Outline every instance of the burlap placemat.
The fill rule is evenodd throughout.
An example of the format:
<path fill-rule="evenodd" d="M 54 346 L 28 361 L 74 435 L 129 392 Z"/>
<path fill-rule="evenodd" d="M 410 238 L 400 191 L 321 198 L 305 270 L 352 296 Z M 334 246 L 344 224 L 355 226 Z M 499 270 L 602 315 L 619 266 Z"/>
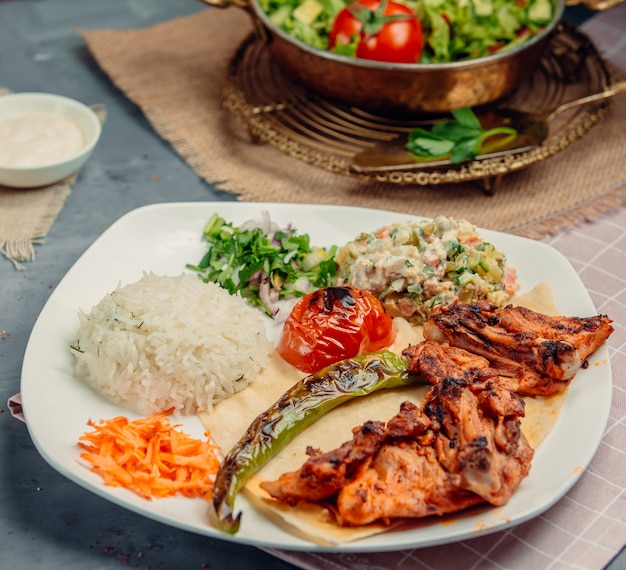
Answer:
<path fill-rule="evenodd" d="M 160 135 L 167 140 L 202 178 L 242 200 L 359 205 L 427 216 L 442 214 L 466 218 L 481 226 L 539 238 L 618 205 L 626 198 L 626 181 L 624 177 L 624 149 L 626 142 L 626 97 L 617 98 L 602 121 L 580 140 L 561 153 L 530 168 L 506 175 L 495 195 L 489 197 L 475 184 L 423 187 L 374 183 L 332 173 L 301 162 L 268 145 L 254 144 L 236 118 L 222 108 L 222 95 L 229 62 L 236 49 L 253 28 L 249 15 L 240 8 L 211 9 L 144 29 L 81 31 L 82 35 L 95 59 L 116 85 L 140 107 Z"/>
<path fill-rule="evenodd" d="M 53 185 L 34 189 L 18 190 L 0 186 L 0 252 L 11 261 L 17 269 L 24 269 L 24 262 L 33 260 L 35 256 L 35 246 L 42 243 L 70 193 L 76 177 L 76 174 Z"/>
<path fill-rule="evenodd" d="M 17 269 L 25 269 L 24 263 L 34 259 L 36 250 L 35 246 L 43 243 L 48 232 L 66 201 L 78 176 L 78 172 L 58 182 L 48 186 L 30 189 L 18 189 L 10 188 L 0 185 L 0 253 L 12 262 Z M 99 104 L 92 107 L 103 123 L 106 115 L 105 107 Z M 0 96 L 11 91 L 4 89 L 0 89 Z"/>

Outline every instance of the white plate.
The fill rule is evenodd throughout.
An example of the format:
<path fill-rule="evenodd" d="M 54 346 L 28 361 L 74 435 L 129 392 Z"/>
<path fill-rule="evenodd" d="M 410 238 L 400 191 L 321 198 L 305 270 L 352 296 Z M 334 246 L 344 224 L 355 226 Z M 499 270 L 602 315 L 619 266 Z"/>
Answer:
<path fill-rule="evenodd" d="M 75 482 L 114 503 L 171 526 L 240 543 L 294 550 L 324 550 L 285 532 L 257 513 L 241 495 L 237 500 L 236 508 L 244 510 L 240 532 L 233 537 L 216 531 L 207 521 L 207 505 L 201 500 L 178 498 L 147 501 L 124 489 L 105 487 L 101 478 L 78 463 L 77 439 L 86 429 L 87 419 L 100 420 L 124 414 L 132 418 L 137 415 L 110 403 L 73 376 L 73 358 L 69 348 L 78 327 L 78 308 L 88 310 L 118 285 L 134 282 L 146 271 L 167 275 L 180 275 L 186 263 L 197 263 L 207 248 L 201 239 L 202 229 L 214 211 L 238 225 L 267 211 L 280 226 L 292 222 L 300 232 L 308 232 L 314 245 L 344 244 L 363 231 L 372 231 L 385 224 L 412 218 L 398 213 L 348 207 L 256 203 L 205 202 L 152 205 L 134 210 L 117 221 L 84 253 L 56 288 L 40 315 L 30 337 L 23 364 L 21 389 L 28 427 L 37 449 L 54 468 Z M 580 371 L 568 390 L 557 425 L 537 450 L 530 474 L 505 507 L 480 509 L 454 518 L 425 520 L 409 530 L 391 532 L 341 546 L 333 551 L 386 551 L 428 546 L 471 538 L 518 524 L 544 512 L 564 495 L 585 470 L 601 440 L 611 407 L 612 377 L 606 346 L 594 353 L 588 369 Z M 481 235 L 506 253 L 509 264 L 517 269 L 524 292 L 545 281 L 553 285 L 559 309 L 566 315 L 587 316 L 596 314 L 591 299 L 571 265 L 560 253 L 543 243 L 482 229 Z M 184 418 L 184 429 L 197 438 L 205 431 L 197 417 Z"/>

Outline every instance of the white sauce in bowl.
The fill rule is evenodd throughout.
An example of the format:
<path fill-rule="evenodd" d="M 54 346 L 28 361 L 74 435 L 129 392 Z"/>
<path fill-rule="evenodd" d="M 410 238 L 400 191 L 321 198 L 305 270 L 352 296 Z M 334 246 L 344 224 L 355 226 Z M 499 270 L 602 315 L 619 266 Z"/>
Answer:
<path fill-rule="evenodd" d="M 30 112 L 0 121 L 0 166 L 11 167 L 37 167 L 62 161 L 78 154 L 84 145 L 83 135 L 78 125 L 69 119 L 51 114 Z"/>

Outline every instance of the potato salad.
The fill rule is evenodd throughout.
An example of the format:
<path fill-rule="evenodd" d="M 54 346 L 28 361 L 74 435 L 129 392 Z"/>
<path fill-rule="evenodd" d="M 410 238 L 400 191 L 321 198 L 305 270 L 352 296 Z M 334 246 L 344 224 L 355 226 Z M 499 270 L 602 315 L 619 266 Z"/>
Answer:
<path fill-rule="evenodd" d="M 437 306 L 458 302 L 466 303 L 484 299 L 502 307 L 519 288 L 515 270 L 507 266 L 504 254 L 478 235 L 476 226 L 465 220 L 439 216 L 431 220 L 401 222 L 383 227 L 372 233 L 364 233 L 338 250 L 335 260 L 338 265 L 338 277 L 343 283 L 367 290 L 378 296 L 391 316 L 404 317 L 414 324 L 424 323 Z"/>

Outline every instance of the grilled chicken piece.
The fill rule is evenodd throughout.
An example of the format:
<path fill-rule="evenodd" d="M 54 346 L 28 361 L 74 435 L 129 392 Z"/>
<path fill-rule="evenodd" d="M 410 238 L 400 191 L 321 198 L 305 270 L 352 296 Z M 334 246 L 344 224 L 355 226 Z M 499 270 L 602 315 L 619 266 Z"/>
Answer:
<path fill-rule="evenodd" d="M 377 421 L 369 421 L 353 430 L 353 439 L 332 452 L 323 454 L 318 450 L 308 447 L 307 452 L 310 458 L 299 471 L 297 479 L 283 475 L 278 481 L 261 483 L 261 487 L 268 491 L 272 496 L 288 503 L 293 504 L 304 497 L 311 502 L 317 502 L 322 501 L 335 494 L 353 475 L 358 466 L 372 456 L 385 439 L 385 427 L 383 422 Z"/>
<path fill-rule="evenodd" d="M 499 505 L 505 504 L 529 471 L 533 452 L 520 429 L 520 418 L 524 413 L 524 405 L 519 397 L 482 376 L 483 367 L 477 366 L 460 378 L 431 376 L 433 384 L 420 408 L 409 402 L 402 403 L 399 413 L 385 425 L 380 422 L 368 422 L 353 430 L 353 439 L 335 450 L 323 453 L 309 449 L 311 457 L 299 470 L 281 475 L 278 480 L 264 482 L 260 485 L 274 498 L 293 505 L 301 501 L 330 503 L 341 525 L 362 525 L 377 521 L 387 522 L 396 518 L 415 518 L 456 512 L 483 502 Z M 449 361 L 449 370 L 454 370 L 458 362 Z"/>
<path fill-rule="evenodd" d="M 500 309 L 486 301 L 480 301 L 472 304 L 458 304 L 439 308 L 424 327 L 424 338 L 464 349 L 487 359 L 500 377 L 509 378 L 509 388 L 523 395 L 553 395 L 563 391 L 588 357 L 606 340 L 613 330 L 610 319 L 604 315 L 585 318 L 571 317 L 551 317 L 526 309 L 510 306 Z"/>
<path fill-rule="evenodd" d="M 575 317 L 547 316 L 524 307 L 508 306 L 497 312 L 501 327 L 510 332 L 517 333 L 525 331 L 535 333 L 549 340 L 566 340 L 576 347 L 583 361 L 589 357 L 613 332 L 612 322 L 606 315 L 598 315 L 590 317 Z"/>
<path fill-rule="evenodd" d="M 504 505 L 530 470 L 530 462 L 534 453 L 521 431 L 520 418 L 524 416 L 524 403 L 518 396 L 488 381 L 484 383 L 476 381 L 471 385 L 447 377 L 434 387 L 430 398 L 425 401 L 425 412 L 430 417 L 438 417 L 440 424 L 435 444 L 438 460 L 447 472 L 459 474 L 462 478 L 461 487 L 475 493 L 491 505 Z"/>
<path fill-rule="evenodd" d="M 446 375 L 458 378 L 477 378 L 485 380 L 489 379 L 494 382 L 500 387 L 522 395 L 548 395 L 558 393 L 567 387 L 567 383 L 555 381 L 548 376 L 540 374 L 521 364 L 504 361 L 498 361 L 500 367 L 497 371 L 486 358 L 472 353 L 464 349 L 452 346 L 442 341 L 427 340 L 416 345 L 411 345 L 404 349 L 402 354 L 410 359 L 409 364 L 409 372 L 421 375 L 426 381 L 433 384 Z"/>
<path fill-rule="evenodd" d="M 478 379 L 498 379 L 497 375 L 490 367 L 489 361 L 485 358 L 462 349 L 428 340 L 415 345 L 410 345 L 402 351 L 402 355 L 409 358 L 409 372 L 413 374 L 420 374 L 424 380 L 433 385 L 437 383 L 447 376 L 459 379 L 463 379 L 469 382 Z"/>

